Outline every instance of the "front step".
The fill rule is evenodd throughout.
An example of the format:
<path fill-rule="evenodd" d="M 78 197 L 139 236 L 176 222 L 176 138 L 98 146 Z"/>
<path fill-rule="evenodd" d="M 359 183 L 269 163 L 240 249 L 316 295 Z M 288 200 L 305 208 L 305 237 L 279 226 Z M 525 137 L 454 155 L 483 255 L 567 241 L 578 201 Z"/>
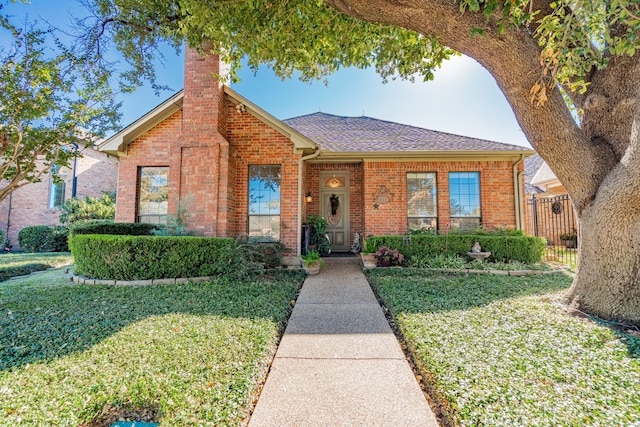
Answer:
<path fill-rule="evenodd" d="M 361 265 L 361 259 L 359 255 L 357 255 L 350 254 L 350 256 L 336 256 L 322 257 L 326 265 L 341 265 L 348 264 Z"/>

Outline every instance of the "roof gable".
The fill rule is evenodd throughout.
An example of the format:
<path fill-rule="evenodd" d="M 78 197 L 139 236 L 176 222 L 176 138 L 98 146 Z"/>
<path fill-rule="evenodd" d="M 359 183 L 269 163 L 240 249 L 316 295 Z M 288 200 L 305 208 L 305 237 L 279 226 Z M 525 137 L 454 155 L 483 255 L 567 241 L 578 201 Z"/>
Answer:
<path fill-rule="evenodd" d="M 136 139 L 181 109 L 183 105 L 184 91 L 181 90 L 137 120 L 103 142 L 98 146 L 98 150 L 116 155 L 125 153 L 128 145 Z M 304 135 L 251 102 L 228 87 L 224 85 L 224 93 L 238 106 L 242 106 L 243 111 L 248 112 L 266 124 L 292 141 L 296 150 L 317 149 L 317 144 Z"/>

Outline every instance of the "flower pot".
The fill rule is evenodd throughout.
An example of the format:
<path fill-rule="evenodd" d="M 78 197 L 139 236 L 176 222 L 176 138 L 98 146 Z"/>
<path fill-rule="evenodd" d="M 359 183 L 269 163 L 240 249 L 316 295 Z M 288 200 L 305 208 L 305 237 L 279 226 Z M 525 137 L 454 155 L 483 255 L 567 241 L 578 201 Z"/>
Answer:
<path fill-rule="evenodd" d="M 383 258 L 379 260 L 381 268 L 382 267 L 390 267 L 392 264 L 392 260 L 390 259 Z"/>
<path fill-rule="evenodd" d="M 310 264 L 304 267 L 306 274 L 311 276 L 319 274 L 321 266 L 322 265 L 318 262 L 316 263 Z"/>
<path fill-rule="evenodd" d="M 361 253 L 361 257 L 364 269 L 369 269 L 376 268 L 377 266 L 377 260 L 375 256 L 376 255 L 372 253 L 364 254 L 366 253 Z"/>

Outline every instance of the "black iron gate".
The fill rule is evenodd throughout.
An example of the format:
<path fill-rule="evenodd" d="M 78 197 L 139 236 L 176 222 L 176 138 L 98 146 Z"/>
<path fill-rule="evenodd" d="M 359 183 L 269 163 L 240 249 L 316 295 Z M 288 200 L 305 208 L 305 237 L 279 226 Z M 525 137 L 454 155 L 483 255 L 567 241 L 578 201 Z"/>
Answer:
<path fill-rule="evenodd" d="M 528 219 L 527 230 L 529 234 L 546 238 L 547 244 L 546 257 L 548 261 L 565 264 L 575 269 L 578 260 L 577 253 L 577 221 L 569 195 L 562 195 L 551 197 L 536 198 L 534 194 L 527 202 L 528 210 Z"/>

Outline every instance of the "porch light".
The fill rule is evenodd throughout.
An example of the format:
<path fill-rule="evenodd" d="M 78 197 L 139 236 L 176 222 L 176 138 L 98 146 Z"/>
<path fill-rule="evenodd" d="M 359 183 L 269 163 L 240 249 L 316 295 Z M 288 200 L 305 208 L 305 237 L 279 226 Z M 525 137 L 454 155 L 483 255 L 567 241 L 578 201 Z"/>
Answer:
<path fill-rule="evenodd" d="M 308 203 L 311 203 L 313 199 L 310 192 L 308 192 L 305 197 L 305 201 Z"/>

